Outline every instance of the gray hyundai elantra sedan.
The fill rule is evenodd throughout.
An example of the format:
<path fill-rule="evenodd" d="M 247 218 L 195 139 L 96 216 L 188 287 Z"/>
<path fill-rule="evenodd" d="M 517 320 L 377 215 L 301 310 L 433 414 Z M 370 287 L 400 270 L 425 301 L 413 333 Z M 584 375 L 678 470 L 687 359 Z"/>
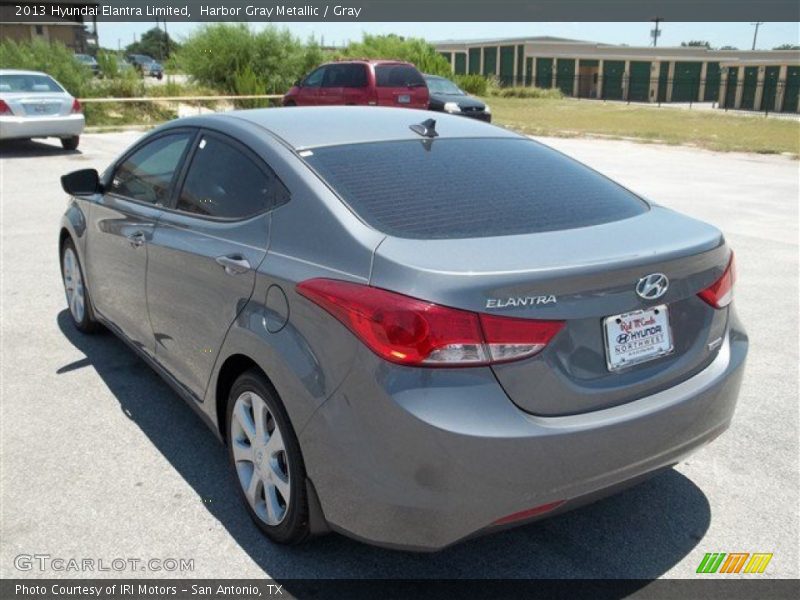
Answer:
<path fill-rule="evenodd" d="M 647 201 L 596 172 L 543 145 L 502 128 L 441 113 L 373 107 L 317 107 L 232 112 L 173 121 L 144 136 L 101 174 L 89 169 L 63 176 L 62 184 L 71 197 L 60 227 L 59 249 L 67 301 L 75 326 L 86 334 L 105 326 L 126 342 L 188 402 L 226 444 L 239 492 L 252 519 L 272 540 L 288 544 L 331 529 L 380 546 L 435 551 L 462 539 L 562 512 L 619 489 L 678 462 L 723 432 L 732 419 L 749 342 L 733 308 L 734 255 L 718 229 Z"/>

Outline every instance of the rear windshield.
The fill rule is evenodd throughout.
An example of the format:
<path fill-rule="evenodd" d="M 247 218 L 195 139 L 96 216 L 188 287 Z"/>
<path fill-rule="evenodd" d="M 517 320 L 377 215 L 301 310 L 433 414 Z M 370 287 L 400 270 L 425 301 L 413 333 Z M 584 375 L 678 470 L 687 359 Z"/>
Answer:
<path fill-rule="evenodd" d="M 51 78 L 45 75 L 27 74 L 8 74 L 6 75 L 0 75 L 0 92 L 30 92 L 34 93 L 43 92 L 63 92 L 63 89 Z"/>
<path fill-rule="evenodd" d="M 305 159 L 363 221 L 381 232 L 398 237 L 424 239 L 485 237 L 553 231 L 590 226 L 629 218 L 647 211 L 648 205 L 632 193 L 592 170 L 538 143 L 520 138 L 471 138 L 380 142 L 318 148 Z"/>
<path fill-rule="evenodd" d="M 377 65 L 375 69 L 377 87 L 421 87 L 426 85 L 422 76 L 416 68 L 408 65 Z"/>

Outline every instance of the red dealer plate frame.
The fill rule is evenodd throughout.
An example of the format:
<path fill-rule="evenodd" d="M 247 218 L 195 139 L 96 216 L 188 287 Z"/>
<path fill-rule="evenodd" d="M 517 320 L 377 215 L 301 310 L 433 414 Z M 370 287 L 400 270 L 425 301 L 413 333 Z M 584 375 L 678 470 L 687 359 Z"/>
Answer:
<path fill-rule="evenodd" d="M 646 309 L 606 317 L 603 322 L 606 351 L 606 360 L 609 371 L 615 372 L 671 354 L 674 350 L 672 333 L 670 325 L 668 306 L 664 304 Z"/>

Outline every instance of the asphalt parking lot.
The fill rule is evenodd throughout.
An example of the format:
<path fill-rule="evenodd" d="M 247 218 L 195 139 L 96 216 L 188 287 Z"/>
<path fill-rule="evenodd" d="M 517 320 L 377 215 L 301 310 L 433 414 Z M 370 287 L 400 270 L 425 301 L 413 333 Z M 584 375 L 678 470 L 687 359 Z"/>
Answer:
<path fill-rule="evenodd" d="M 692 577 L 705 552 L 773 552 L 767 573 L 770 577 L 800 577 L 800 466 L 798 462 L 798 210 L 800 162 L 781 156 L 729 154 L 607 140 L 557 139 L 544 141 L 603 172 L 654 201 L 718 225 L 737 253 L 736 305 L 752 341 L 737 414 L 730 430 L 686 462 L 625 493 L 538 524 L 467 542 L 434 555 L 416 555 L 372 548 L 334 534 L 291 549 L 272 545 L 254 528 L 236 497 L 223 448 L 189 408 L 146 365 L 110 334 L 85 338 L 70 326 L 61 284 L 57 252 L 58 221 L 67 203 L 58 176 L 77 168 L 103 168 L 141 133 L 85 134 L 78 152 L 63 152 L 55 141 L 0 145 L 0 210 L 2 253 L 2 393 L 0 400 L 2 507 L 0 577 L 116 576 L 272 577 L 279 581 L 304 577 L 525 578 L 582 577 L 601 578 Z M 13 560 L 18 554 L 43 554 L 65 558 L 194 559 L 194 571 L 61 573 L 50 570 L 18 571 Z"/>

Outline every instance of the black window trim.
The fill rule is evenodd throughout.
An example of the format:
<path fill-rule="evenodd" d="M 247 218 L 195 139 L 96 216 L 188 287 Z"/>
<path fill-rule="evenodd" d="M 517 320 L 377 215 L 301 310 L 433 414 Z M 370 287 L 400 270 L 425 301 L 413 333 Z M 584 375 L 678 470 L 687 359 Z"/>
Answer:
<path fill-rule="evenodd" d="M 197 128 L 191 127 L 178 127 L 165 130 L 141 140 L 118 159 L 108 171 L 109 175 L 103 179 L 104 194 L 130 202 L 135 204 L 160 210 L 166 210 L 167 204 L 150 203 L 112 191 L 110 185 L 122 164 L 134 154 L 151 143 L 169 135 L 188 133 L 188 141 L 176 166 L 169 186 L 168 203 L 172 203 L 174 198 L 177 175 L 181 173 L 190 150 L 196 142 L 199 132 Z"/>
<path fill-rule="evenodd" d="M 274 170 L 259 155 L 246 145 L 231 136 L 215 130 L 204 128 L 197 128 L 197 134 L 192 142 L 187 155 L 183 157 L 183 162 L 171 189 L 169 205 L 165 205 L 161 208 L 166 212 L 186 217 L 205 221 L 223 223 L 239 223 L 248 221 L 273 211 L 291 202 L 291 192 Z M 213 137 L 239 151 L 250 159 L 259 170 L 267 177 L 275 179 L 287 191 L 287 201 L 253 213 L 244 217 L 220 217 L 196 214 L 177 208 L 177 204 L 187 176 L 200 142 L 205 137 Z"/>

